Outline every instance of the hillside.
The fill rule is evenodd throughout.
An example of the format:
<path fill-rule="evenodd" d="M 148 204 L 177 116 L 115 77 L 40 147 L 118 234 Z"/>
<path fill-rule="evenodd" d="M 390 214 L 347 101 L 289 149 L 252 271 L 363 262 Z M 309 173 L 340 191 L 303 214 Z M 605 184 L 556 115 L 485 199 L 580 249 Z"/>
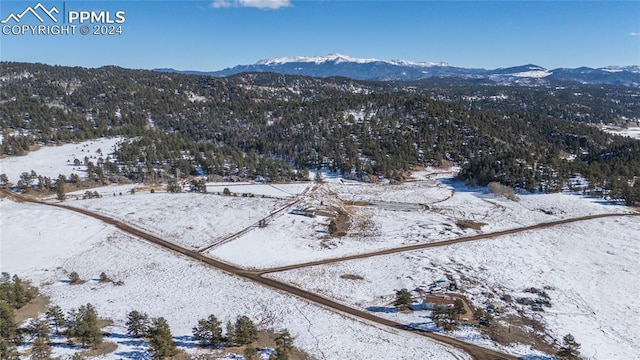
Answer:
<path fill-rule="evenodd" d="M 316 169 L 325 168 L 347 177 L 367 181 L 376 181 L 379 176 L 400 180 L 414 167 L 454 163 L 462 167 L 459 177 L 469 182 L 484 185 L 494 180 L 524 190 L 558 191 L 575 172 L 585 176 L 593 193 L 626 200 L 630 205 L 640 200 L 640 191 L 633 181 L 640 173 L 640 141 L 605 134 L 594 127 L 580 123 L 579 113 L 591 113 L 594 117 L 619 110 L 634 97 L 633 90 L 589 87 L 558 89 L 541 97 L 538 90 L 517 87 L 509 94 L 492 95 L 498 88 L 479 85 L 475 87 L 449 85 L 448 89 L 438 90 L 437 83 L 412 84 L 356 81 L 343 78 L 315 78 L 264 73 L 240 74 L 224 78 L 105 67 L 97 69 L 73 68 L 35 64 L 3 63 L 0 76 L 2 82 L 0 124 L 3 130 L 2 154 L 14 155 L 23 153 L 35 144 L 51 144 L 109 136 L 129 137 L 113 155 L 91 167 L 91 179 L 105 183 L 122 176 L 138 181 L 166 181 L 178 175 L 197 174 L 253 178 L 260 175 L 273 180 L 303 179 Z M 603 92 L 613 100 L 603 103 L 600 96 Z M 563 119 L 562 112 L 574 121 Z"/>

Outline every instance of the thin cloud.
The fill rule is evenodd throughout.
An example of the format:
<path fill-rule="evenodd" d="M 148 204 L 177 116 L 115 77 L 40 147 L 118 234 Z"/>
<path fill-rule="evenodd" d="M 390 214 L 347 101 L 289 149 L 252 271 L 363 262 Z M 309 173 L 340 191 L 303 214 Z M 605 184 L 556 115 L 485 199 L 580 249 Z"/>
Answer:
<path fill-rule="evenodd" d="M 632 36 L 640 36 L 640 32 L 630 32 L 629 35 Z"/>
<path fill-rule="evenodd" d="M 267 10 L 274 10 L 279 9 L 285 7 L 291 7 L 292 5 L 291 0 L 214 0 L 210 5 L 211 8 L 227 8 L 250 7 Z"/>

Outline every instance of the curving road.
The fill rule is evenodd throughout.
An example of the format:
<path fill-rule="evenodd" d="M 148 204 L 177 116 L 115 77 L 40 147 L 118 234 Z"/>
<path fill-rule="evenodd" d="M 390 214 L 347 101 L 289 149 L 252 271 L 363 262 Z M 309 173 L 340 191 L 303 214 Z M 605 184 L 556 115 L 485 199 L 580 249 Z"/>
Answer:
<path fill-rule="evenodd" d="M 5 189 L 0 189 L 0 193 L 4 194 L 17 201 L 31 203 L 65 209 L 94 218 L 114 226 L 122 231 L 198 261 L 205 264 L 235 276 L 246 279 L 270 288 L 290 294 L 335 311 L 351 315 L 358 318 L 400 330 L 414 333 L 453 347 L 468 353 L 474 360 L 516 360 L 516 357 L 468 343 L 436 333 L 430 333 L 408 328 L 404 325 L 340 303 L 324 297 L 279 281 L 263 277 L 259 271 L 250 271 L 207 257 L 196 251 L 188 249 L 126 224 L 113 218 L 82 209 L 62 204 L 48 203 L 10 192 Z"/>
<path fill-rule="evenodd" d="M 225 272 L 298 297 L 336 311 L 344 313 L 379 324 L 401 330 L 409 331 L 461 350 L 478 360 L 516 360 L 516 357 L 468 343 L 436 333 L 430 333 L 408 328 L 403 324 L 377 316 L 371 313 L 350 307 L 319 295 L 270 278 L 263 277 L 263 274 L 343 261 L 396 253 L 473 241 L 540 229 L 581 221 L 607 217 L 624 216 L 639 216 L 640 214 L 607 214 L 591 215 L 549 222 L 513 229 L 465 237 L 433 243 L 412 245 L 351 256 L 330 259 L 264 270 L 246 270 L 236 266 L 204 256 L 200 252 L 188 249 L 126 224 L 113 218 L 82 209 L 62 204 L 46 203 L 2 189 L 0 192 L 20 202 L 26 202 L 65 209 L 91 217 L 112 225 L 122 231 L 143 239 L 157 245 L 188 257 Z"/>

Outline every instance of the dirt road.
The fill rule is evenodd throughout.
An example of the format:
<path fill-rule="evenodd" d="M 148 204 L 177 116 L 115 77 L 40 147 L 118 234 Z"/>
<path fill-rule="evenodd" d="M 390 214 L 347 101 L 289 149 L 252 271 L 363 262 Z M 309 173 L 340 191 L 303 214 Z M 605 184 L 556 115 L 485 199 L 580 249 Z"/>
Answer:
<path fill-rule="evenodd" d="M 528 231 L 544 229 L 556 226 L 577 222 L 610 217 L 640 216 L 638 213 L 630 213 L 626 214 L 600 214 L 583 216 L 536 224 L 534 225 L 499 231 L 463 237 L 454 239 L 428 243 L 415 244 L 376 251 L 341 257 L 327 259 L 267 269 L 258 271 L 259 275 L 290 270 L 351 260 L 367 258 L 404 252 L 451 245 L 455 244 L 499 237 Z"/>
<path fill-rule="evenodd" d="M 423 332 L 408 328 L 404 325 L 334 301 L 324 297 L 276 280 L 263 277 L 260 272 L 246 270 L 205 256 L 198 252 L 185 248 L 133 227 L 113 218 L 82 209 L 62 204 L 46 203 L 21 195 L 13 193 L 1 188 L 0 191 L 15 200 L 21 202 L 26 202 L 65 209 L 91 217 L 112 225 L 124 232 L 128 233 L 175 252 L 183 255 L 230 274 L 249 280 L 267 287 L 293 295 L 332 310 L 350 315 L 354 317 L 397 329 L 414 333 L 453 347 L 468 353 L 471 357 L 477 360 L 516 360 L 516 357 L 485 348 L 435 333 Z"/>

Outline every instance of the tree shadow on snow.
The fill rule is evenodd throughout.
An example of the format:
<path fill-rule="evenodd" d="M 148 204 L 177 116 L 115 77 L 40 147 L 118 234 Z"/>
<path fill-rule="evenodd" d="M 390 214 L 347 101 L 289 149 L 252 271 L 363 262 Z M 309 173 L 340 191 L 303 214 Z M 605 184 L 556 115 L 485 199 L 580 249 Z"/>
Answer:
<path fill-rule="evenodd" d="M 150 359 L 150 357 L 147 353 L 146 351 L 125 351 L 121 352 L 116 352 L 115 355 L 124 359 L 141 360 L 146 360 Z"/>
<path fill-rule="evenodd" d="M 395 307 L 374 306 L 373 306 L 369 306 L 371 307 L 364 308 L 368 311 L 373 312 L 392 313 L 397 313 L 398 311 L 399 310 Z"/>
<path fill-rule="evenodd" d="M 186 336 L 181 336 L 173 337 L 174 341 L 175 341 L 177 346 L 179 347 L 188 348 L 194 348 L 198 347 L 198 344 L 193 337 L 194 336 L 184 335 Z"/>

